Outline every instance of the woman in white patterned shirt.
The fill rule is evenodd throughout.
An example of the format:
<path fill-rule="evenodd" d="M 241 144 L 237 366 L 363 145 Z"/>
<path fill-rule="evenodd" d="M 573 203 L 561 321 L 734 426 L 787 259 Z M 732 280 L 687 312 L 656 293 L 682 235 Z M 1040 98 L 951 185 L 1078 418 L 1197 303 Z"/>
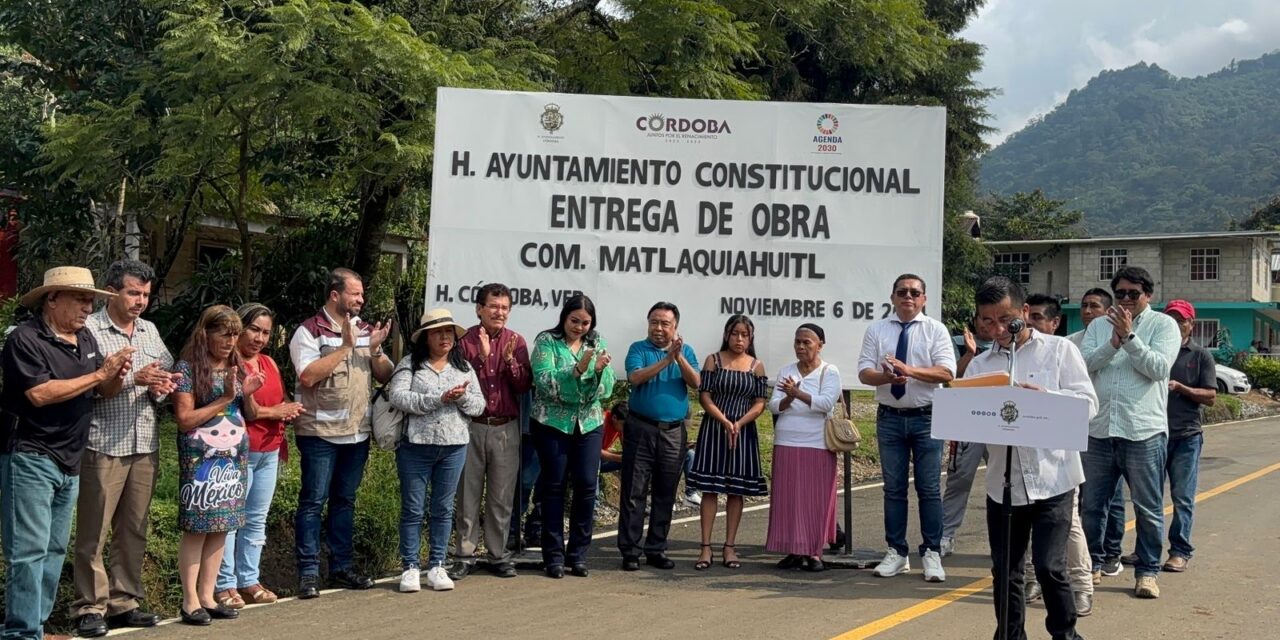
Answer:
<path fill-rule="evenodd" d="M 420 591 L 419 563 L 423 517 L 430 485 L 429 565 L 427 583 L 435 591 L 451 590 L 454 586 L 443 565 L 452 528 L 454 499 L 466 457 L 470 418 L 481 414 L 486 406 L 477 376 L 460 351 L 459 340 L 466 330 L 444 309 L 433 309 L 425 314 L 411 337 L 411 353 L 400 361 L 388 382 L 387 396 L 393 406 L 408 413 L 404 436 L 395 452 L 401 493 L 400 552 L 403 569 L 400 592 Z"/>

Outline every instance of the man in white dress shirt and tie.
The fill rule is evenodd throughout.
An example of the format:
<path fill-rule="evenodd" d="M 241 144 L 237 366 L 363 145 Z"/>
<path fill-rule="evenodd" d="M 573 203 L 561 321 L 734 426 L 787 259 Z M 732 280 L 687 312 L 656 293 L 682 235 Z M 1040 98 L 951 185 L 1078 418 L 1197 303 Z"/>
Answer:
<path fill-rule="evenodd" d="M 954 348 L 947 328 L 940 322 L 923 314 L 927 299 L 924 280 L 915 274 L 903 274 L 896 279 L 891 290 L 894 313 L 870 326 L 865 335 L 858 364 L 860 382 L 876 387 L 877 413 L 877 439 L 883 476 L 885 537 L 888 548 L 885 558 L 873 571 L 876 576 L 889 577 L 910 571 L 907 536 L 909 463 L 914 460 L 922 543 L 919 548 L 926 582 L 941 582 L 946 579 L 940 556 L 943 521 L 940 473 L 944 442 L 931 437 L 933 394 L 940 385 L 953 379 L 956 368 Z"/>
<path fill-rule="evenodd" d="M 1067 549 L 1075 495 L 1085 477 L 1079 452 L 1071 451 L 1014 447 L 1010 472 L 1011 482 L 1012 523 L 1010 536 L 1006 539 L 1002 502 L 1006 454 L 1005 446 L 989 445 L 989 467 L 986 474 L 988 534 L 996 584 L 995 606 L 998 623 L 1003 605 L 1009 609 L 1007 636 L 998 627 L 995 637 L 1011 640 L 1026 640 L 1023 559 L 1030 541 L 1034 571 L 1043 589 L 1047 629 L 1054 640 L 1079 640 L 1075 627 L 1078 616 L 1067 571 Z M 991 350 L 974 359 L 966 370 L 965 378 L 1009 369 L 1011 343 L 1017 339 L 1015 381 L 1024 388 L 1080 398 L 1088 401 L 1090 419 L 1097 413 L 1098 400 L 1080 351 L 1064 338 L 1044 334 L 1027 325 L 1015 336 L 1007 330 L 1014 319 L 1028 320 L 1030 309 L 1022 286 L 1001 275 L 984 282 L 975 294 L 979 324 L 997 341 Z M 1008 586 L 998 580 L 1003 573 L 1007 548 L 1010 561 Z"/>

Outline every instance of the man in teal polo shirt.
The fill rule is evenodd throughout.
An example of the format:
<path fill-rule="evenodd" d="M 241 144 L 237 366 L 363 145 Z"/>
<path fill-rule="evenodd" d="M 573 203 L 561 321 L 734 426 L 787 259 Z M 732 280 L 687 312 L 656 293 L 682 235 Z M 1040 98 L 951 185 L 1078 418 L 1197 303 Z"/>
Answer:
<path fill-rule="evenodd" d="M 672 569 L 675 563 L 666 556 L 667 540 L 687 437 L 685 419 L 689 411 L 688 388 L 699 388 L 700 375 L 691 363 L 698 362 L 695 351 L 678 336 L 679 310 L 672 302 L 657 302 L 648 312 L 648 338 L 631 344 L 624 364 L 632 387 L 629 400 L 630 412 L 623 431 L 623 455 L 621 475 L 621 497 L 618 545 L 623 557 L 623 570 L 632 571 L 639 569 L 639 554 L 643 551 L 647 564 L 662 569 Z M 646 495 L 652 490 L 652 509 L 647 537 L 641 545 Z"/>

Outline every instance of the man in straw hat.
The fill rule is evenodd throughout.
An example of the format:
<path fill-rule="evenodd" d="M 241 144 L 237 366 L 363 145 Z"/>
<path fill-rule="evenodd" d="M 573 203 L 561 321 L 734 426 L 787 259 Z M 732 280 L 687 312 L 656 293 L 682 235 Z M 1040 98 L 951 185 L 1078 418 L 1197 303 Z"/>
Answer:
<path fill-rule="evenodd" d="M 133 367 L 126 376 L 120 394 L 95 399 L 88 443 L 84 453 L 76 522 L 76 540 L 73 552 L 75 598 L 70 611 L 80 638 L 106 636 L 109 627 L 150 627 L 159 623 L 159 616 L 139 608 L 144 595 L 142 578 L 151 500 L 159 468 L 159 439 L 155 406 L 175 389 L 177 374 L 171 372 L 174 362 L 155 325 L 139 316 L 148 308 L 155 272 L 141 261 L 126 259 L 111 263 L 105 275 L 105 289 L 115 294 L 103 308 L 89 316 L 86 325 L 104 356 L 130 347 L 135 349 Z M 103 562 L 109 529 L 111 533 L 110 572 Z"/>
<path fill-rule="evenodd" d="M 370 405 L 374 380 L 385 384 L 390 378 L 395 365 L 383 354 L 382 345 L 391 328 L 389 323 L 368 324 L 357 317 L 364 304 L 364 287 L 361 277 L 351 269 L 339 268 L 331 271 L 324 306 L 297 329 L 290 343 L 291 360 L 298 377 L 296 397 L 305 410 L 294 422 L 302 476 L 295 522 L 296 556 L 299 578 L 298 598 L 307 599 L 319 596 L 321 516 L 327 502 L 326 540 L 330 552 L 329 577 L 334 586 L 351 589 L 371 589 L 374 580 L 355 571 L 353 564 L 354 502 L 368 456 L 371 430 Z"/>
<path fill-rule="evenodd" d="M 4 384 L 0 397 L 0 533 L 6 564 L 4 637 L 39 638 L 53 607 L 69 537 L 72 512 L 77 499 L 80 462 L 90 429 L 94 393 L 109 398 L 119 392 L 130 369 L 134 349 L 128 346 L 105 358 L 85 325 L 96 296 L 110 297 L 115 295 L 95 288 L 91 271 L 78 267 L 58 267 L 45 272 L 43 285 L 25 294 L 19 302 L 35 314 L 12 331 L 0 355 Z"/>

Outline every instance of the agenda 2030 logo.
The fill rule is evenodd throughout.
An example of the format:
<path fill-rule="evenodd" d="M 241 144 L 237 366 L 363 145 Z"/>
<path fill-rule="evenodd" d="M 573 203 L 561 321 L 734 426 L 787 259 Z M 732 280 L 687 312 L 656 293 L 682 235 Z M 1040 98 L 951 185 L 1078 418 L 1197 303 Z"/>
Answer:
<path fill-rule="evenodd" d="M 815 125 L 818 133 L 813 136 L 812 142 L 816 145 L 815 153 L 839 153 L 839 145 L 843 142 L 842 137 L 838 132 L 840 125 L 838 117 L 831 113 L 824 113 L 818 117 Z"/>

